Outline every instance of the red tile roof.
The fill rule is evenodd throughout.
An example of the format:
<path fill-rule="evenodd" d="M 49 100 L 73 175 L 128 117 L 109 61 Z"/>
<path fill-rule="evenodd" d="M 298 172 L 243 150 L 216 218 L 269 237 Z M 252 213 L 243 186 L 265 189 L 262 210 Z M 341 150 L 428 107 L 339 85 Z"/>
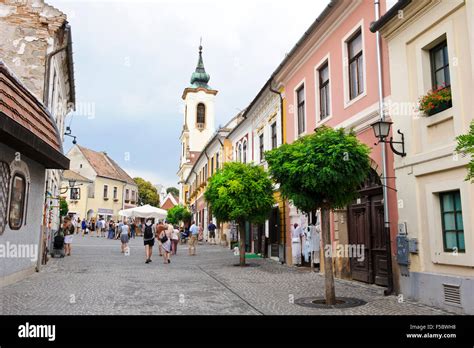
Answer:
<path fill-rule="evenodd" d="M 133 179 L 114 161 L 104 152 L 99 152 L 77 145 L 79 149 L 96 172 L 98 176 L 114 179 L 119 181 L 123 181 L 133 185 L 136 185 Z"/>

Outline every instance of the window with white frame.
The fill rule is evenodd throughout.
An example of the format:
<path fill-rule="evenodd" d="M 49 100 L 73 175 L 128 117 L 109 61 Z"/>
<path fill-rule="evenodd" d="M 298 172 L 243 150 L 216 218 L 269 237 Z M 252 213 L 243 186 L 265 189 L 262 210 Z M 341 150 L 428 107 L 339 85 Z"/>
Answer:
<path fill-rule="evenodd" d="M 349 96 L 351 100 L 355 98 L 364 92 L 363 62 L 363 53 L 362 36 L 362 32 L 360 28 L 347 42 L 349 83 Z"/>
<path fill-rule="evenodd" d="M 305 97 L 304 84 L 296 91 L 297 105 L 297 127 L 298 135 L 299 135 L 305 132 Z"/>
<path fill-rule="evenodd" d="M 319 81 L 319 90 L 320 112 L 320 120 L 324 119 L 330 115 L 330 98 L 329 87 L 330 89 L 329 80 L 329 66 L 327 61 L 318 69 Z"/>
<path fill-rule="evenodd" d="M 247 163 L 247 141 L 244 141 L 243 144 L 243 156 L 242 161 L 244 164 Z"/>
<path fill-rule="evenodd" d="M 264 136 L 263 131 L 259 136 L 259 157 L 261 163 L 264 159 Z"/>
<path fill-rule="evenodd" d="M 275 121 L 271 126 L 271 149 L 275 149 L 277 146 L 277 125 Z"/>
<path fill-rule="evenodd" d="M 23 223 L 24 219 L 25 206 L 26 198 L 26 180 L 25 176 L 19 173 L 15 173 L 13 177 L 10 192 L 9 219 L 9 223 L 10 229 L 15 230 L 20 229 Z"/>

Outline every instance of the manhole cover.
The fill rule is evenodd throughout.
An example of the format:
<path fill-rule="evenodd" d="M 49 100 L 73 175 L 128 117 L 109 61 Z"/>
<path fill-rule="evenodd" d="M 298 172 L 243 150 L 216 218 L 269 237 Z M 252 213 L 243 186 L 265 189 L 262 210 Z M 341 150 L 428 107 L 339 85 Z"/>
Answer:
<path fill-rule="evenodd" d="M 311 308 L 330 309 L 339 309 L 355 307 L 364 305 L 368 302 L 356 298 L 344 297 L 336 297 L 336 305 L 326 305 L 325 298 L 321 297 L 308 297 L 304 298 L 300 298 L 295 300 L 295 304 L 302 306 Z"/>

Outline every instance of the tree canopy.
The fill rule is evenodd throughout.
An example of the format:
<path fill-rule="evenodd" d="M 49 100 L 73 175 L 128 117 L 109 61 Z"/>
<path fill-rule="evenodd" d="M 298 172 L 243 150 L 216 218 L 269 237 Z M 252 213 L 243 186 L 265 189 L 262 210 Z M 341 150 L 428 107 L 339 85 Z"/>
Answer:
<path fill-rule="evenodd" d="M 154 187 L 152 183 L 140 177 L 133 178 L 138 187 L 139 199 L 141 205 L 145 205 L 148 204 L 156 207 L 160 207 L 160 199 L 156 187 Z"/>
<path fill-rule="evenodd" d="M 465 155 L 470 155 L 471 157 L 468 167 L 468 173 L 466 179 L 468 181 L 474 182 L 474 120 L 470 125 L 470 129 L 469 133 L 461 135 L 457 137 L 458 144 L 457 145 L 456 151 Z"/>
<path fill-rule="evenodd" d="M 166 190 L 167 194 L 170 193 L 172 193 L 175 197 L 179 197 L 179 189 L 175 187 L 168 187 Z"/>
<path fill-rule="evenodd" d="M 370 171 L 370 148 L 364 144 L 360 143 L 353 132 L 346 134 L 342 128 L 336 130 L 329 127 L 320 127 L 315 133 L 303 137 L 291 144 L 286 144 L 265 153 L 265 158 L 269 165 L 270 174 L 280 186 L 280 191 L 284 197 L 290 199 L 297 208 L 305 212 L 309 212 L 325 206 L 331 209 L 342 208 L 356 198 L 359 185 L 364 181 Z"/>
<path fill-rule="evenodd" d="M 182 222 L 186 223 L 191 221 L 192 215 L 190 211 L 182 205 L 177 205 L 168 210 L 166 220 L 172 224 L 178 224 Z"/>
<path fill-rule="evenodd" d="M 245 164 L 234 162 L 229 162 L 224 165 L 223 169 L 219 171 L 210 178 L 205 194 L 205 198 L 210 205 L 213 215 L 220 221 L 226 222 L 231 221 L 248 221 L 252 223 L 264 222 L 271 210 L 274 203 L 272 182 L 262 167 L 251 164 Z"/>

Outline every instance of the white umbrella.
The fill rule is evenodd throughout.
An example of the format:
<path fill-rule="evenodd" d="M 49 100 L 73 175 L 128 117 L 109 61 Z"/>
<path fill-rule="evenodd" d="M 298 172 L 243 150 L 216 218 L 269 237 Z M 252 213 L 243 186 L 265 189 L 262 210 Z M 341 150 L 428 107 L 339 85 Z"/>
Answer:
<path fill-rule="evenodd" d="M 163 209 L 157 208 L 150 205 L 143 205 L 145 206 L 141 206 L 133 208 L 121 210 L 120 209 L 119 214 L 120 216 L 131 217 L 146 218 L 165 219 L 167 215 L 167 211 Z"/>

